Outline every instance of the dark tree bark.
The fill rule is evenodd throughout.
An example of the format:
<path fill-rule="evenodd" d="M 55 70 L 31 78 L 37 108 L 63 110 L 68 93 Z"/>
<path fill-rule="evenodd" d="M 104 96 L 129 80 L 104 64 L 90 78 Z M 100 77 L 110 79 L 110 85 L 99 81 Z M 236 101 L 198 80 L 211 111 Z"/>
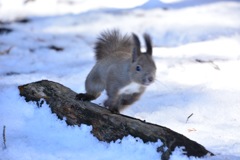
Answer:
<path fill-rule="evenodd" d="M 61 119 L 66 118 L 66 123 L 69 125 L 79 125 L 83 124 L 92 125 L 93 128 L 92 133 L 95 136 L 101 141 L 107 141 L 105 142 L 116 141 L 117 139 L 121 139 L 125 136 L 130 135 L 134 137 L 139 137 L 145 142 L 156 142 L 161 139 L 163 146 L 159 146 L 158 151 L 162 153 L 161 159 L 168 160 L 172 151 L 177 147 L 184 147 L 185 155 L 190 156 L 201 157 L 207 155 L 214 155 L 207 150 L 201 145 L 189 139 L 184 136 L 165 127 L 153 124 L 137 119 L 123 115 L 119 114 L 113 114 L 107 109 L 90 102 L 83 102 L 75 99 L 76 93 L 68 88 L 58 83 L 46 80 L 35 82 L 20 86 L 19 85 L 20 95 L 25 97 L 26 101 L 36 101 L 39 107 L 40 107 L 43 102 L 42 98 L 48 103 L 53 113 L 55 113 Z M 164 150 L 165 146 L 169 149 Z"/>

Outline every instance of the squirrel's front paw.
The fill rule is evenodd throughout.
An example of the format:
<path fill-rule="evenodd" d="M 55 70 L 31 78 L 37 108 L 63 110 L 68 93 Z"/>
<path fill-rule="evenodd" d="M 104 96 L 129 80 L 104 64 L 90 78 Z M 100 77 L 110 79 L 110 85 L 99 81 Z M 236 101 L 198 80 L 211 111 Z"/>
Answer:
<path fill-rule="evenodd" d="M 111 112 L 111 113 L 115 114 L 119 114 L 120 113 L 118 107 L 117 106 L 119 105 L 115 104 L 114 103 L 112 100 L 108 99 L 104 102 L 104 106 L 110 110 Z"/>
<path fill-rule="evenodd" d="M 108 109 L 112 112 L 110 113 L 116 114 L 120 114 L 119 110 L 117 109 L 110 109 L 110 108 Z"/>
<path fill-rule="evenodd" d="M 75 99 L 78 100 L 84 101 L 85 97 L 85 94 L 81 93 L 80 93 L 76 95 Z"/>
<path fill-rule="evenodd" d="M 82 93 L 80 93 L 76 95 L 75 99 L 83 101 L 90 101 L 94 99 L 95 99 L 95 97 L 91 95 Z"/>

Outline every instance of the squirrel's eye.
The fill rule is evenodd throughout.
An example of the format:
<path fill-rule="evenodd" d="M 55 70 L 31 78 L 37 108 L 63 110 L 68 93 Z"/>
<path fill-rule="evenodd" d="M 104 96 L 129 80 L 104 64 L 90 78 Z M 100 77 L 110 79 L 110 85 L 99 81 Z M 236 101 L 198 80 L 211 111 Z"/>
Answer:
<path fill-rule="evenodd" d="M 139 66 L 136 66 L 136 71 L 141 71 L 141 66 L 137 65 Z"/>

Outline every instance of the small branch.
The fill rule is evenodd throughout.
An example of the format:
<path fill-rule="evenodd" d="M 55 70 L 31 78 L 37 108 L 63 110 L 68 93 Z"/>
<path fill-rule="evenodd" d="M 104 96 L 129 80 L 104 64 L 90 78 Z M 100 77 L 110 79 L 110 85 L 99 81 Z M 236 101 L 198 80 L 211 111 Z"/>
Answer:
<path fill-rule="evenodd" d="M 3 129 L 3 150 L 7 148 L 6 143 L 6 126 L 4 124 Z"/>
<path fill-rule="evenodd" d="M 0 50 L 0 55 L 2 55 L 9 54 L 11 50 L 13 47 L 9 47 L 8 49 L 1 51 Z"/>
<path fill-rule="evenodd" d="M 193 116 L 193 113 L 191 114 L 187 117 L 186 123 L 187 123 L 189 119 Z"/>
<path fill-rule="evenodd" d="M 211 60 L 207 60 L 195 59 L 196 62 L 201 63 L 207 63 L 211 64 L 214 69 L 219 70 L 220 70 L 220 67 Z"/>
<path fill-rule="evenodd" d="M 25 4 L 26 4 L 30 2 L 34 2 L 36 0 L 26 0 L 22 3 Z"/>
<path fill-rule="evenodd" d="M 194 128 L 190 128 L 192 129 L 188 129 L 188 132 L 198 131 Z"/>
<path fill-rule="evenodd" d="M 53 45 L 49 45 L 51 46 L 48 46 L 48 48 L 53 50 L 57 51 L 57 52 L 65 50 L 64 49 L 64 48 Z"/>

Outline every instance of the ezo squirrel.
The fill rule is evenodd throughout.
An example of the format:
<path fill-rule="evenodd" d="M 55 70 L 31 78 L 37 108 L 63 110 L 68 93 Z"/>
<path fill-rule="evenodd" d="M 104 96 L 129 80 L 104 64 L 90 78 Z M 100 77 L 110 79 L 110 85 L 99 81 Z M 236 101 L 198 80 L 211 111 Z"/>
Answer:
<path fill-rule="evenodd" d="M 102 32 L 95 45 L 95 54 L 97 62 L 88 75 L 85 82 L 86 94 L 81 93 L 76 96 L 77 99 L 85 101 L 90 101 L 95 99 L 99 97 L 102 91 L 105 89 L 109 98 L 104 102 L 104 106 L 114 113 L 118 113 L 122 110 L 136 101 L 137 101 L 142 94 L 145 90 L 147 86 L 154 82 L 155 78 L 156 70 L 156 66 L 152 57 L 152 45 L 150 36 L 148 34 L 144 34 L 144 38 L 146 46 L 146 52 L 141 52 L 141 45 L 138 37 L 134 34 L 131 35 L 133 36 L 123 35 L 117 30 L 108 31 Z"/>

